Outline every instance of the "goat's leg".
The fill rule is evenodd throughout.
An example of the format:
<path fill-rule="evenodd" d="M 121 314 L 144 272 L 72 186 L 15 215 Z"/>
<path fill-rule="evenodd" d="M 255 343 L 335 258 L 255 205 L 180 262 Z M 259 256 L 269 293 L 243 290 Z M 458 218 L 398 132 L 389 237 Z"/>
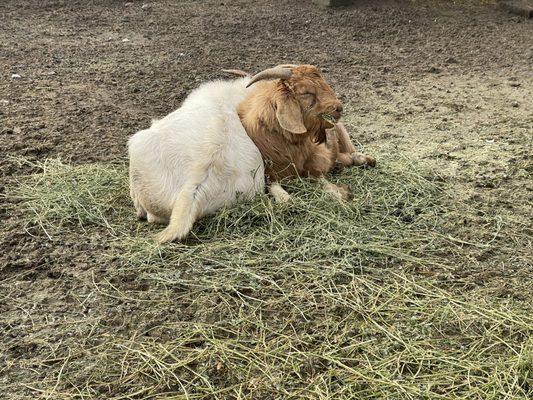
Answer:
<path fill-rule="evenodd" d="M 327 132 L 328 134 L 327 140 L 331 144 L 321 145 L 317 146 L 314 152 L 304 165 L 310 178 L 319 182 L 323 185 L 324 189 L 327 193 L 340 200 L 349 200 L 353 197 L 349 188 L 347 185 L 336 185 L 328 181 L 325 176 L 333 167 L 335 160 L 335 153 L 338 149 L 337 139 L 333 140 L 330 135 L 334 135 L 334 132 Z"/>
<path fill-rule="evenodd" d="M 278 182 L 273 182 L 269 184 L 268 189 L 269 193 L 274 197 L 275 201 L 280 203 L 284 203 L 288 202 L 291 198 L 291 197 L 281 186 Z"/>
<path fill-rule="evenodd" d="M 158 224 L 168 224 L 169 220 L 165 218 L 163 218 L 149 212 L 147 212 L 147 218 L 146 218 L 149 223 Z"/>
<path fill-rule="evenodd" d="M 148 214 L 136 196 L 132 194 L 132 197 L 134 205 L 136 211 L 136 215 L 139 220 L 147 220 L 148 218 Z"/>
<path fill-rule="evenodd" d="M 266 184 L 268 192 L 273 196 L 276 202 L 281 203 L 286 203 L 292 198 L 282 187 L 279 182 L 279 178 L 277 174 L 273 168 L 272 162 L 268 159 L 265 163 L 265 168 Z"/>
<path fill-rule="evenodd" d="M 326 132 L 326 139 L 325 144 L 327 149 L 332 153 L 331 157 L 336 158 L 340 150 L 340 147 L 339 138 L 335 131 L 332 129 L 327 129 Z"/>
<path fill-rule="evenodd" d="M 367 165 L 373 167 L 376 165 L 376 160 L 372 157 L 364 154 L 357 151 L 355 147 L 351 141 L 348 133 L 346 128 L 343 123 L 340 122 L 335 125 L 335 131 L 336 131 L 339 144 L 339 155 L 338 159 L 343 165 L 348 166 L 354 165 L 355 166 L 365 166 Z M 345 162 L 350 162 L 349 164 L 345 164 Z"/>
<path fill-rule="evenodd" d="M 350 154 L 344 151 L 341 151 L 341 148 L 344 148 L 344 143 L 342 143 L 339 136 L 334 128 L 326 129 L 326 147 L 332 151 L 332 155 L 336 156 L 335 157 L 335 169 L 341 169 L 353 165 L 353 160 Z"/>
<path fill-rule="evenodd" d="M 146 220 L 147 218 L 147 212 L 143 206 L 142 205 L 139 199 L 139 196 L 135 188 L 136 186 L 133 177 L 133 175 L 130 171 L 129 183 L 130 181 L 130 196 L 133 202 L 135 210 L 136 210 L 136 215 L 139 220 Z"/>
<path fill-rule="evenodd" d="M 334 127 L 339 143 L 339 152 L 351 154 L 357 151 L 351 140 L 345 126 L 342 122 L 338 122 Z"/>
<path fill-rule="evenodd" d="M 334 168 L 339 151 L 339 145 L 336 134 L 333 130 L 326 130 L 326 139 L 324 143 L 320 144 L 315 144 L 310 154 L 304 164 L 304 170 L 307 171 L 307 175 L 315 178 L 320 177 L 330 172 Z"/>

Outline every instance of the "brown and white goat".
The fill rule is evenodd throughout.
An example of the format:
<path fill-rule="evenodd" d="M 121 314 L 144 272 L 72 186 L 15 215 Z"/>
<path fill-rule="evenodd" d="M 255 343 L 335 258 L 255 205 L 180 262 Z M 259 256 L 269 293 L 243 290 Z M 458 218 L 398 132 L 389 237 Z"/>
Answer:
<path fill-rule="evenodd" d="M 260 151 L 265 162 L 265 173 L 268 179 L 270 193 L 279 201 L 286 201 L 291 197 L 278 183 L 283 178 L 293 176 L 307 177 L 323 181 L 327 191 L 343 199 L 348 198 L 350 193 L 347 187 L 339 187 L 325 180 L 325 176 L 337 163 L 343 166 L 362 165 L 376 165 L 373 158 L 357 152 L 343 124 L 339 122 L 343 108 L 342 104 L 316 67 L 311 65 L 282 65 L 257 73 L 247 86 L 255 85 L 255 89 L 249 92 L 237 109 L 241 121 L 247 133 Z M 242 71 L 233 70 L 226 72 L 238 73 Z"/>

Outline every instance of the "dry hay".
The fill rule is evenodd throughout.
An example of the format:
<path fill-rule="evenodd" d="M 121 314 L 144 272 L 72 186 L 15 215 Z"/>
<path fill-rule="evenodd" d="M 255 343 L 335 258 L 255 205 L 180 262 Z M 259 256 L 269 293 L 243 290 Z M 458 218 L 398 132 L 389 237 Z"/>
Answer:
<path fill-rule="evenodd" d="M 33 166 L 42 172 L 20 180 L 9 194 L 24 220 L 20 222 L 29 232 L 44 231 L 52 242 L 69 232 L 102 232 L 111 249 L 97 257 L 98 265 L 108 265 L 103 273 L 93 273 L 93 294 L 102 310 L 93 321 L 77 321 L 87 334 L 81 339 L 41 354 L 44 380 L 23 383 L 42 398 L 172 399 L 289 399 L 393 399 L 526 399 L 531 393 L 533 354 L 531 303 L 484 291 L 453 278 L 457 270 L 475 268 L 479 254 L 513 245 L 509 240 L 519 241 L 525 227 L 518 222 L 485 213 L 454 197 L 453 186 L 441 180 L 436 171 L 396 155 L 381 153 L 379 168 L 346 170 L 334 179 L 351 186 L 356 196 L 349 204 L 333 201 L 314 184 L 297 180 L 285 182 L 294 199 L 287 205 L 277 205 L 266 195 L 259 196 L 251 203 L 233 206 L 199 222 L 187 242 L 158 246 L 150 237 L 161 228 L 136 221 L 127 190 L 127 171 L 125 165 L 69 165 L 53 159 Z M 524 263 L 531 248 L 522 247 L 514 253 Z M 468 219 L 477 222 L 469 229 L 461 221 Z"/>

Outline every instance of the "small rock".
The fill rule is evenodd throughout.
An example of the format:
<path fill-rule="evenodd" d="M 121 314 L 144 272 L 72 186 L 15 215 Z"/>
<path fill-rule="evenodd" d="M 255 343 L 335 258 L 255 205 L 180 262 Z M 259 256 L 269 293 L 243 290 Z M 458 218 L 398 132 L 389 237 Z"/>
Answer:
<path fill-rule="evenodd" d="M 128 6 L 134 5 L 133 4 L 133 2 L 127 2 L 123 5 Z"/>
<path fill-rule="evenodd" d="M 11 77 L 13 79 L 20 79 L 21 77 L 21 75 L 14 73 L 16 74 L 12 74 Z"/>
<path fill-rule="evenodd" d="M 458 63 L 458 60 L 453 57 L 450 57 L 445 60 L 445 62 L 448 64 L 454 64 Z"/>
<path fill-rule="evenodd" d="M 519 107 L 519 103 L 516 101 L 512 102 L 511 106 L 516 108 Z"/>
<path fill-rule="evenodd" d="M 512 87 L 519 87 L 522 85 L 518 82 L 511 82 L 508 84 Z"/>
<path fill-rule="evenodd" d="M 429 68 L 428 72 L 432 73 L 437 74 L 441 73 L 441 69 L 438 68 L 434 66 L 433 66 Z"/>
<path fill-rule="evenodd" d="M 1 99 L 0 102 L 0 104 L 4 105 L 8 105 L 9 104 L 9 100 L 5 99 Z"/>
<path fill-rule="evenodd" d="M 178 53 L 178 56 L 181 57 L 185 56 L 185 53 Z"/>
<path fill-rule="evenodd" d="M 143 4 L 142 4 L 141 8 L 145 10 L 149 9 L 150 8 L 150 4 L 145 3 Z"/>
<path fill-rule="evenodd" d="M 130 40 L 126 38 L 122 39 L 122 42 L 129 42 Z"/>
<path fill-rule="evenodd" d="M 487 139 L 484 141 L 488 144 L 492 144 L 494 143 L 494 139 Z"/>

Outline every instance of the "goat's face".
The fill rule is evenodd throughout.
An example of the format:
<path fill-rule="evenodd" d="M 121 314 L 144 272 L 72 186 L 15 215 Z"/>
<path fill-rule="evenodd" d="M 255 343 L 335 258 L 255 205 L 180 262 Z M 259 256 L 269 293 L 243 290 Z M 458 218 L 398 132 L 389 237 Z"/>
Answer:
<path fill-rule="evenodd" d="M 335 122 L 337 122 L 341 116 L 343 106 L 331 88 L 321 75 L 317 68 L 311 65 L 303 65 L 293 68 L 291 76 L 287 79 L 283 79 L 279 81 L 279 87 L 280 94 L 276 106 L 276 115 L 281 127 L 293 133 L 299 134 L 323 128 L 331 128 Z"/>

